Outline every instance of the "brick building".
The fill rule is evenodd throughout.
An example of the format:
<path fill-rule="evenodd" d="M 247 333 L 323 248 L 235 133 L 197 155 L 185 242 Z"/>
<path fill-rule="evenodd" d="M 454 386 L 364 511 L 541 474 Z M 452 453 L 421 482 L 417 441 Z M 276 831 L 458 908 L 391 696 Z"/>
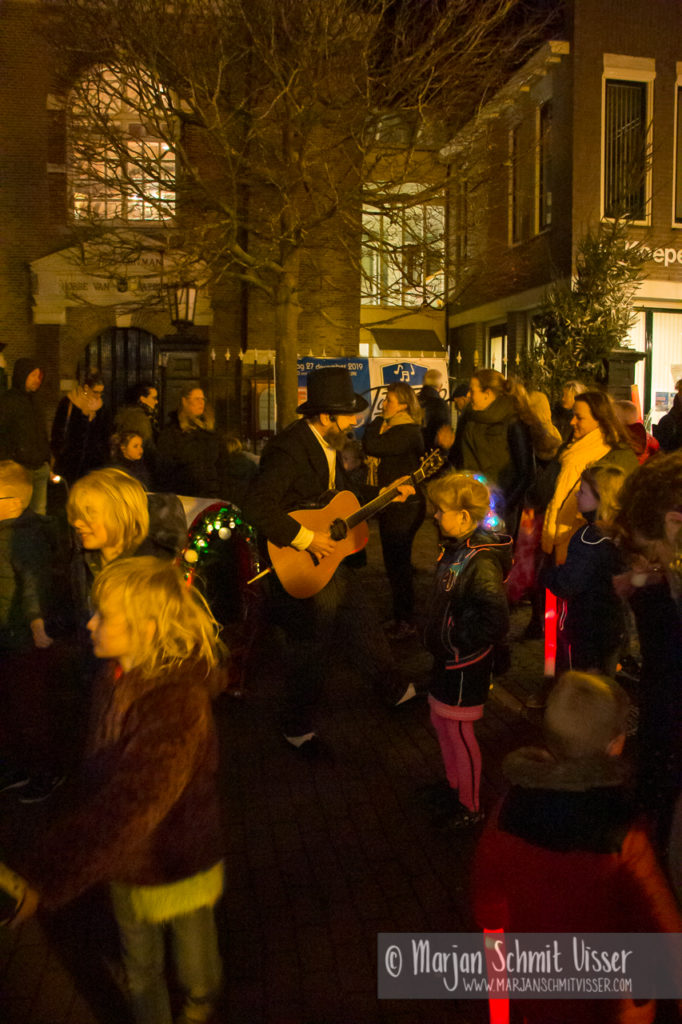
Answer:
<path fill-rule="evenodd" d="M 450 347 L 466 374 L 476 364 L 511 369 L 532 331 L 532 319 L 551 280 L 572 276 L 577 246 L 585 232 L 618 209 L 627 211 L 631 238 L 644 241 L 650 254 L 636 300 L 637 322 L 630 336 L 631 346 L 646 355 L 635 371 L 644 410 L 656 421 L 671 400 L 675 380 L 682 376 L 682 1 L 650 4 L 647 0 L 573 0 L 568 6 L 565 33 L 545 43 L 441 154 L 450 167 L 448 321 Z"/>
<path fill-rule="evenodd" d="M 48 9 L 35 0 L 7 0 L 0 8 L 0 121 L 3 135 L 0 153 L 0 340 L 7 344 L 5 355 L 10 369 L 17 356 L 36 356 L 47 371 L 43 392 L 51 408 L 84 368 L 99 367 L 105 376 L 110 404 L 119 405 L 130 385 L 153 377 L 160 382 L 167 412 L 174 405 L 179 388 L 187 379 L 199 379 L 215 403 L 219 422 L 249 435 L 264 425 L 254 419 L 260 393 L 271 386 L 274 342 L 273 308 L 263 293 L 231 281 L 199 290 L 191 326 L 176 333 L 161 286 L 170 280 L 168 254 L 155 253 L 155 230 L 159 225 L 159 213 L 129 199 L 126 206 L 104 206 L 104 216 L 128 222 L 131 230 L 149 236 L 148 252 L 119 271 L 104 270 L 90 250 L 74 243 L 74 226 L 92 200 L 69 154 L 70 81 L 59 81 L 49 37 Z M 303 259 L 298 354 L 371 355 L 389 351 L 443 351 L 445 334 L 443 309 L 421 311 L 424 276 L 439 270 L 417 260 L 416 293 L 389 297 L 378 286 L 363 305 L 360 213 L 358 209 L 356 251 L 350 260 L 347 247 L 336 244 L 333 224 L 321 229 Z M 415 231 L 427 230 L 426 220 L 416 229 L 413 215 L 404 237 L 412 254 L 419 246 Z M 379 281 L 386 268 L 379 253 L 374 271 Z M 360 323 L 379 324 L 378 333 L 362 329 Z M 392 326 L 381 334 L 381 323 L 388 318 Z M 396 312 L 410 315 L 395 324 Z"/>

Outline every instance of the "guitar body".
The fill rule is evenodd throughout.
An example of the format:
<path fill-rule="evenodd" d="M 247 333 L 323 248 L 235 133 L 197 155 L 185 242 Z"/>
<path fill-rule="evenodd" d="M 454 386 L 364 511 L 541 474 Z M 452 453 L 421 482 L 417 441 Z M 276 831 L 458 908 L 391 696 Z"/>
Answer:
<path fill-rule="evenodd" d="M 367 522 L 363 521 L 348 530 L 346 537 L 338 541 L 334 552 L 317 562 L 307 551 L 298 551 L 289 546 L 279 547 L 268 541 L 267 547 L 272 566 L 285 590 L 293 597 L 302 599 L 314 596 L 328 583 L 343 559 L 365 547 L 370 537 Z M 360 510 L 359 502 L 351 491 L 341 491 L 324 508 L 295 510 L 288 514 L 300 524 L 316 532 L 328 532 L 333 522 L 338 519 L 345 519 Z"/>

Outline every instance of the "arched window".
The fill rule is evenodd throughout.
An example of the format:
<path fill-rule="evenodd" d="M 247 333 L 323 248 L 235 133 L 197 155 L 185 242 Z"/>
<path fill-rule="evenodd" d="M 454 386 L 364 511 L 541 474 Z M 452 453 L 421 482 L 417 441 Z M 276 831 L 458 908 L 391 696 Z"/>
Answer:
<path fill-rule="evenodd" d="M 72 206 L 74 219 L 136 222 L 163 221 L 173 216 L 175 209 L 175 157 L 174 152 L 176 124 L 170 99 L 149 74 L 138 69 L 127 70 L 101 66 L 93 69 L 75 85 L 70 96 L 69 131 Z"/>

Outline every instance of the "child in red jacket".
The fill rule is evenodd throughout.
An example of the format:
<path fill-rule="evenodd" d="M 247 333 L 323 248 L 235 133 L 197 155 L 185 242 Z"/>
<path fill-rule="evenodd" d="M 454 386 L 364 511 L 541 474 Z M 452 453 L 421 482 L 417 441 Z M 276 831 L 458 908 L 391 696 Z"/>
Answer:
<path fill-rule="evenodd" d="M 629 701 L 623 689 L 610 679 L 571 671 L 561 678 L 549 696 L 544 722 L 546 748 L 520 748 L 505 759 L 504 770 L 512 788 L 482 835 L 474 863 L 474 913 L 480 927 L 522 933 L 676 932 L 682 930 L 682 920 L 646 833 L 635 817 L 625 784 L 626 768 L 621 759 Z M 519 1002 L 525 1024 L 652 1024 L 656 1003 L 625 1000 L 531 1000 Z"/>

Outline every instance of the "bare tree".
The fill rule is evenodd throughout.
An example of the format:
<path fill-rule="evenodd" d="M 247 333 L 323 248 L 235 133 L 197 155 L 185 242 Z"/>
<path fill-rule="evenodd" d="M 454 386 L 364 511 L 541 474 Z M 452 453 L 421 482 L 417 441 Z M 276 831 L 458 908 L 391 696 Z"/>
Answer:
<path fill-rule="evenodd" d="M 435 228 L 420 241 L 409 214 L 439 192 L 443 179 L 434 160 L 428 175 L 416 169 L 444 132 L 460 126 L 538 40 L 542 25 L 521 0 L 298 0 L 58 0 L 51 32 L 63 61 L 69 101 L 74 231 L 100 251 L 103 267 L 137 259 L 144 246 L 171 253 L 177 279 L 193 279 L 198 265 L 215 298 L 233 280 L 260 291 L 272 317 L 276 356 L 277 401 L 280 425 L 293 419 L 297 389 L 296 370 L 300 313 L 309 301 L 305 268 L 331 247 L 360 269 L 362 202 L 384 225 L 401 220 L 409 235 L 365 229 L 365 250 L 394 248 L 396 273 L 423 281 L 438 271 L 428 249 L 442 243 Z"/>

